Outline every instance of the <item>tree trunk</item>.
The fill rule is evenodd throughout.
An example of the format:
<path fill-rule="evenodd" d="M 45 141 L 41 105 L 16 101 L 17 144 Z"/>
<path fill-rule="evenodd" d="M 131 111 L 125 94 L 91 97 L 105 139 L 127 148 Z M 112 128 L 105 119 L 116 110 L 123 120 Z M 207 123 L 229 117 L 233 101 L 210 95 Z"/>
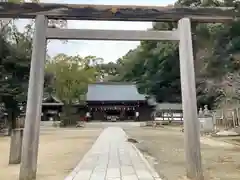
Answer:
<path fill-rule="evenodd" d="M 70 112 L 70 108 L 69 104 L 64 104 L 63 109 L 63 111 L 61 119 L 61 126 L 63 127 L 67 127 L 65 126 L 69 125 Z"/>

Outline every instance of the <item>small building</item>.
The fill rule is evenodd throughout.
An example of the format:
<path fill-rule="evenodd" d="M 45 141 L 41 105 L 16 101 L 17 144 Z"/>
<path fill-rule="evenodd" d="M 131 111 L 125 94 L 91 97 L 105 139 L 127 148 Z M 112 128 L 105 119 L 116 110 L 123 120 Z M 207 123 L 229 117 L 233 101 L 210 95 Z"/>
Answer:
<path fill-rule="evenodd" d="M 60 120 L 60 114 L 62 114 L 64 110 L 64 103 L 59 99 L 55 96 L 51 95 L 46 95 L 43 97 L 42 104 L 42 113 L 41 120 L 44 121 L 50 121 L 48 120 L 53 119 L 56 121 Z M 73 119 L 73 115 L 78 121 L 80 118 L 80 117 L 84 117 L 86 112 L 87 112 L 87 109 L 85 101 L 80 101 L 73 103 L 71 106 L 70 112 L 71 116 L 71 119 Z"/>
<path fill-rule="evenodd" d="M 182 104 L 180 103 L 157 103 L 156 106 L 156 110 L 163 111 L 167 111 L 169 110 L 177 112 L 182 112 Z"/>
<path fill-rule="evenodd" d="M 183 121 L 183 117 L 182 104 L 180 103 L 157 103 L 155 107 L 155 115 L 156 119 L 171 121 L 181 122 Z"/>
<path fill-rule="evenodd" d="M 47 121 L 51 119 L 49 118 L 53 118 L 55 120 L 59 120 L 59 113 L 62 112 L 62 108 L 64 104 L 59 99 L 52 95 L 48 95 L 44 97 L 42 103 L 42 113 L 41 120 L 43 121 Z"/>
<path fill-rule="evenodd" d="M 151 118 L 152 108 L 148 104 L 145 95 L 139 93 L 135 84 L 134 83 L 110 82 L 101 82 L 88 85 L 88 90 L 86 98 L 86 102 L 88 107 L 88 111 L 90 112 L 92 120 L 107 120 L 107 116 L 117 116 L 119 120 L 123 121 L 124 120 L 141 120 L 139 121 L 148 120 Z M 136 114 L 139 114 L 138 118 L 136 118 Z"/>

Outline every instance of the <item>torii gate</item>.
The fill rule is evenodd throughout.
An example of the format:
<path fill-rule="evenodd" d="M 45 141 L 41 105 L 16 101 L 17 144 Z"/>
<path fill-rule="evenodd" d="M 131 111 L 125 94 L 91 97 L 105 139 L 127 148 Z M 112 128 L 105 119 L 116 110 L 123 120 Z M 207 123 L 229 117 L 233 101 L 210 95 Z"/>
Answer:
<path fill-rule="evenodd" d="M 184 135 L 185 153 L 187 176 L 196 180 L 203 180 L 200 146 L 199 124 L 197 116 L 196 95 L 195 79 L 191 27 L 191 20 L 195 22 L 220 22 L 231 21 L 239 15 L 231 8 L 198 8 L 152 7 L 136 6 L 86 5 L 56 4 L 47 4 L 23 3 L 19 4 L 11 3 L 0 3 L 0 18 L 36 18 L 35 25 L 35 31 L 33 41 L 33 45 L 29 85 L 28 92 L 27 107 L 23 140 L 22 159 L 19 180 L 31 180 L 36 179 L 38 149 L 42 96 L 43 92 L 44 74 L 44 69 L 46 53 L 46 39 L 64 39 L 87 40 L 124 40 L 129 41 L 152 40 L 162 40 L 179 41 L 180 67 L 182 96 L 184 123 Z M 47 23 L 48 19 L 83 20 L 102 20 L 133 21 L 178 22 L 178 29 L 171 31 L 152 31 L 98 30 L 56 29 L 47 27 Z"/>

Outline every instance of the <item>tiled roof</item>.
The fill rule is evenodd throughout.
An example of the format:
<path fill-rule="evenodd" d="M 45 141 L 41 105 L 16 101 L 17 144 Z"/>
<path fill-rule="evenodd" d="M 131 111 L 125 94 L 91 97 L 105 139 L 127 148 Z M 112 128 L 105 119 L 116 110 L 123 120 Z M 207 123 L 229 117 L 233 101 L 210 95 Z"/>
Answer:
<path fill-rule="evenodd" d="M 87 99 L 87 101 L 141 101 L 145 100 L 145 95 L 139 94 L 139 93 L 135 84 L 131 83 L 127 83 L 103 82 L 104 83 L 100 83 L 89 84 L 88 86 Z"/>
<path fill-rule="evenodd" d="M 156 105 L 156 110 L 182 110 L 182 104 L 178 103 L 160 103 Z"/>
<path fill-rule="evenodd" d="M 46 103 L 62 103 L 62 101 L 55 96 L 47 94 L 46 93 L 43 97 L 43 102 Z"/>

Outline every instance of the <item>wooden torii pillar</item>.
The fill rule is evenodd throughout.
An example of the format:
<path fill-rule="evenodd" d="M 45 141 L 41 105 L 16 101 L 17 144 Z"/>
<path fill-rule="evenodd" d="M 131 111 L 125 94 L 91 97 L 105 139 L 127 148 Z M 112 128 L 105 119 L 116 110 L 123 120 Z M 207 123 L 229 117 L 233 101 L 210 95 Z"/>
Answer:
<path fill-rule="evenodd" d="M 200 127 L 199 129 L 200 124 L 198 120 L 197 109 L 196 93 L 195 74 L 194 67 L 192 38 L 191 27 L 191 22 L 189 18 L 184 18 L 179 20 L 178 27 L 180 40 L 179 44 L 180 66 L 181 83 L 182 97 L 183 110 L 184 128 L 184 137 L 185 153 L 187 176 L 190 178 L 198 180 L 203 180 L 202 165 L 201 161 L 200 140 Z"/>
<path fill-rule="evenodd" d="M 47 18 L 43 15 L 37 15 L 35 23 L 35 31 L 33 39 L 33 45 L 31 61 L 30 77 L 29 82 L 27 102 L 26 116 L 25 121 L 25 125 L 23 137 L 22 154 L 20 169 L 19 180 L 32 180 L 36 179 L 37 165 L 38 150 L 39 140 L 39 135 L 41 115 L 42 101 L 44 81 L 44 72 L 46 52 L 46 40 Z"/>

